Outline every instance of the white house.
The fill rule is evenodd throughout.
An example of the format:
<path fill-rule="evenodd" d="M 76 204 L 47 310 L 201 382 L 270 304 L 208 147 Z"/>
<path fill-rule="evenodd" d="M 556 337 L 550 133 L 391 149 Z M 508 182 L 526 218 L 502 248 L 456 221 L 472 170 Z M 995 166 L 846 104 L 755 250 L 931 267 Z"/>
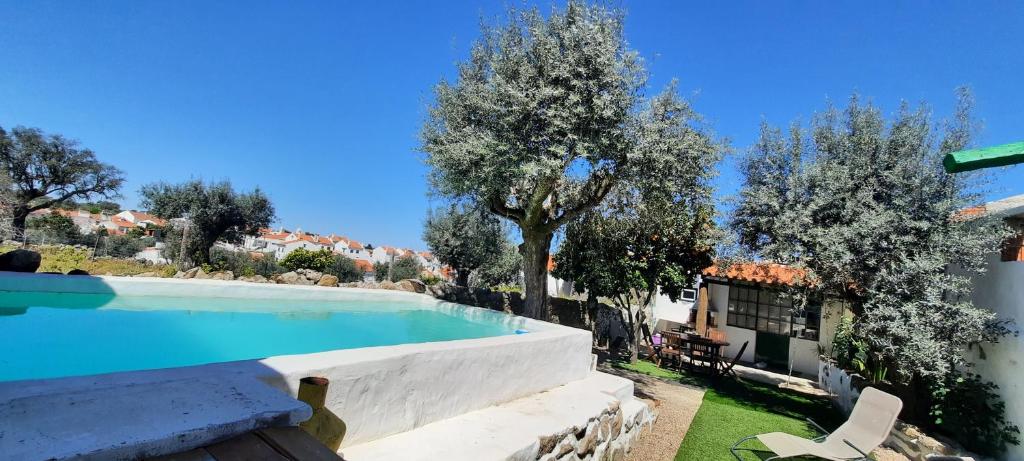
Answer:
<path fill-rule="evenodd" d="M 972 304 L 993 310 L 1000 318 L 1014 320 L 1017 329 L 1024 329 L 1024 195 L 1018 195 L 985 204 L 974 211 L 1002 218 L 1018 232 L 1006 242 L 1001 252 L 989 256 L 987 272 L 973 278 Z M 1007 336 L 997 343 L 984 345 L 984 358 L 979 348 L 973 348 L 971 352 L 976 372 L 999 386 L 998 392 L 1004 400 L 1007 419 L 1017 426 L 1024 426 L 1024 382 L 1020 381 L 1024 373 L 1024 336 Z M 1006 459 L 1013 461 L 1024 461 L 1024 446 L 1009 446 Z"/>

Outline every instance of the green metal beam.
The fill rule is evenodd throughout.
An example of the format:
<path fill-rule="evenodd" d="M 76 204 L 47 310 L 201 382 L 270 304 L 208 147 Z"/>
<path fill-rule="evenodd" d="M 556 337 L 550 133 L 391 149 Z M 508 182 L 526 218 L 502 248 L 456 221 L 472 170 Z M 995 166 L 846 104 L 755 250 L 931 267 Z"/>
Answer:
<path fill-rule="evenodd" d="M 991 147 L 953 152 L 946 155 L 943 160 L 944 169 L 949 173 L 955 173 L 993 167 L 1024 163 L 1024 142 L 1014 143 Z"/>

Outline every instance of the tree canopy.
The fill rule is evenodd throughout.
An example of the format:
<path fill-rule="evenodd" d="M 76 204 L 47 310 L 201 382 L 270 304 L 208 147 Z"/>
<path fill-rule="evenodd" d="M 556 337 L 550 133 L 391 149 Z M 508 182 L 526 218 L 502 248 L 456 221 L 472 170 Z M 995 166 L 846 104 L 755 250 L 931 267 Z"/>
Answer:
<path fill-rule="evenodd" d="M 24 232 L 27 218 L 32 211 L 50 207 L 71 199 L 109 198 L 116 197 L 124 179 L 121 171 L 115 167 L 99 161 L 93 151 L 79 147 L 79 143 L 57 134 L 47 135 L 37 128 L 15 127 L 9 133 L 0 126 L 0 168 L 5 174 L 10 183 L 10 219 L 14 232 L 20 236 Z"/>
<path fill-rule="evenodd" d="M 639 169 L 618 185 L 601 206 L 584 213 L 566 227 L 563 241 L 555 257 L 554 276 L 572 281 L 577 291 L 611 299 L 628 319 L 633 346 L 638 338 L 638 327 L 646 321 L 642 307 L 650 304 L 659 291 L 677 301 L 684 289 L 692 287 L 701 271 L 712 264 L 715 246 L 721 234 L 714 223 L 714 206 L 710 181 L 715 173 L 715 165 L 720 157 L 720 149 L 705 136 L 688 128 L 686 123 L 692 116 L 687 105 L 669 93 L 655 99 L 645 124 L 648 154 Z"/>
<path fill-rule="evenodd" d="M 525 285 L 525 316 L 546 319 L 546 265 L 553 233 L 581 213 L 597 205 L 629 171 L 631 163 L 641 168 L 653 151 L 647 143 L 662 132 L 651 127 L 650 104 L 644 96 L 647 74 L 637 53 L 628 48 L 623 32 L 622 12 L 571 0 L 564 10 L 554 9 L 546 18 L 536 9 L 510 12 L 505 24 L 484 27 L 467 60 L 459 64 L 456 82 L 441 81 L 434 89 L 435 98 L 421 136 L 433 190 L 446 197 L 475 201 L 520 227 Z"/>
<path fill-rule="evenodd" d="M 218 239 L 233 243 L 239 243 L 244 235 L 256 235 L 260 228 L 268 227 L 274 218 L 274 208 L 269 199 L 259 188 L 247 193 L 237 193 L 229 182 L 207 183 L 196 180 L 179 184 L 157 183 L 145 185 L 140 191 L 142 206 L 147 208 L 150 213 L 165 219 L 184 218 L 188 223 L 183 230 L 169 233 L 166 255 L 177 260 L 181 248 L 173 245 L 186 245 L 185 254 L 186 261 L 177 261 L 183 267 L 209 263 L 209 250 Z"/>
<path fill-rule="evenodd" d="M 467 286 L 471 272 L 498 259 L 502 248 L 503 230 L 497 217 L 480 208 L 454 203 L 447 207 L 429 211 L 424 227 L 423 239 L 440 262 L 457 270 L 457 286 Z"/>
<path fill-rule="evenodd" d="M 997 250 L 1005 234 L 1001 222 L 988 218 L 967 219 L 960 211 L 979 202 L 977 177 L 945 174 L 941 162 L 943 155 L 967 147 L 976 129 L 971 116 L 972 99 L 967 91 L 961 91 L 954 118 L 935 127 L 927 107 L 903 105 L 889 122 L 878 108 L 853 96 L 844 111 L 831 107 L 816 117 L 807 131 L 795 124 L 786 138 L 778 128 L 763 126 L 760 139 L 740 165 L 745 179 L 730 223 L 742 244 L 763 258 L 807 268 L 810 284 L 849 301 L 856 315 L 855 334 L 866 343 L 882 365 L 896 370 L 904 381 L 915 376 L 940 378 L 964 363 L 964 348 L 970 344 L 995 340 L 1008 331 L 990 310 L 970 304 L 970 275 L 984 270 L 985 256 Z"/>

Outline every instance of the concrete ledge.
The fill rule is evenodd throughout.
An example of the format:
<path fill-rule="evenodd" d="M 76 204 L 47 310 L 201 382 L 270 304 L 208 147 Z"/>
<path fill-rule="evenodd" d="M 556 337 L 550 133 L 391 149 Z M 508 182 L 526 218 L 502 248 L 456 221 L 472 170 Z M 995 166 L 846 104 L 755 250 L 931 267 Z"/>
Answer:
<path fill-rule="evenodd" d="M 424 309 L 433 309 L 473 320 L 497 321 L 509 326 L 529 329 L 529 333 L 472 339 L 340 350 L 166 369 L 122 372 L 100 375 L 0 383 L 0 406 L 27 399 L 40 403 L 70 395 L 93 395 L 97 411 L 105 405 L 115 405 L 119 412 L 106 412 L 102 427 L 110 433 L 104 438 L 83 438 L 75 441 L 80 452 L 89 452 L 89 445 L 105 450 L 110 439 L 118 438 L 130 447 L 155 447 L 163 440 L 222 426 L 238 433 L 249 429 L 209 415 L 180 421 L 180 425 L 144 427 L 132 412 L 151 412 L 150 408 L 163 408 L 171 391 L 184 381 L 221 383 L 230 379 L 262 381 L 280 390 L 282 399 L 296 394 L 300 378 L 317 375 L 331 379 L 326 406 L 349 423 L 348 443 L 362 443 L 420 427 L 433 422 L 529 396 L 588 376 L 591 364 L 591 332 L 442 301 L 421 294 L 358 289 L 273 285 L 230 281 L 72 276 L 0 273 L 0 292 L 33 291 L 109 294 L 112 302 L 134 302 L 146 309 L 145 298 L 123 301 L 115 295 L 146 296 L 238 298 L 260 309 L 276 309 L 273 300 L 339 302 L 376 301 L 380 304 L 402 302 Z M 0 412 L 0 458 L 7 453 L 8 434 L 23 434 L 26 440 L 46 436 L 67 408 L 44 410 L 40 404 L 32 410 L 53 412 L 53 421 Z M 604 385 L 608 399 L 632 393 L 631 383 L 609 382 Z M 200 387 L 191 389 L 196 404 L 209 405 L 201 397 L 217 398 Z M 187 437 L 169 452 L 179 452 L 201 442 Z M 262 418 L 260 410 L 248 406 L 248 418 Z M 136 400 L 126 400 L 128 389 L 140 389 Z M 69 437 L 86 429 L 84 425 L 64 433 Z"/>
<path fill-rule="evenodd" d="M 295 425 L 309 418 L 313 412 L 308 406 L 253 378 L 223 376 L 158 382 L 24 397 L 0 402 L 0 452 L 3 458 L 13 460 L 62 459 L 129 460 L 190 449 L 241 433 L 260 428 Z"/>
<path fill-rule="evenodd" d="M 629 380 L 593 371 L 585 378 L 534 395 L 433 423 L 407 432 L 341 449 L 347 461 L 370 461 L 401 460 L 416 461 L 439 460 L 458 461 L 503 460 L 569 459 L 598 458 L 595 454 L 617 449 L 624 453 L 629 444 L 650 422 L 652 415 L 649 408 L 630 394 L 623 399 L 616 398 L 627 388 L 632 393 L 633 383 Z"/>

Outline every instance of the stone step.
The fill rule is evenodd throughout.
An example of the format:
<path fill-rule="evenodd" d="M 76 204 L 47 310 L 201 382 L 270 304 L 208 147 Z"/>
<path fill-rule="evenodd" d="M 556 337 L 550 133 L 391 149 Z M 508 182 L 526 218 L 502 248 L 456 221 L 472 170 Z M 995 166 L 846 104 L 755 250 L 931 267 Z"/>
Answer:
<path fill-rule="evenodd" d="M 424 460 L 475 461 L 498 460 L 581 459 L 588 456 L 598 459 L 602 453 L 614 450 L 625 452 L 640 432 L 651 423 L 652 413 L 648 406 L 632 396 L 633 383 L 626 379 L 594 371 L 586 378 L 534 395 L 429 424 L 410 431 L 354 446 L 342 448 L 341 453 L 347 461 Z"/>
<path fill-rule="evenodd" d="M 226 375 L 91 388 L 84 390 L 28 395 L 3 401 L 0 406 L 0 459 L 85 459 L 89 460 L 136 459 L 183 451 L 205 445 L 220 439 L 262 428 L 296 425 L 309 418 L 312 412 L 309 406 L 253 378 Z"/>

